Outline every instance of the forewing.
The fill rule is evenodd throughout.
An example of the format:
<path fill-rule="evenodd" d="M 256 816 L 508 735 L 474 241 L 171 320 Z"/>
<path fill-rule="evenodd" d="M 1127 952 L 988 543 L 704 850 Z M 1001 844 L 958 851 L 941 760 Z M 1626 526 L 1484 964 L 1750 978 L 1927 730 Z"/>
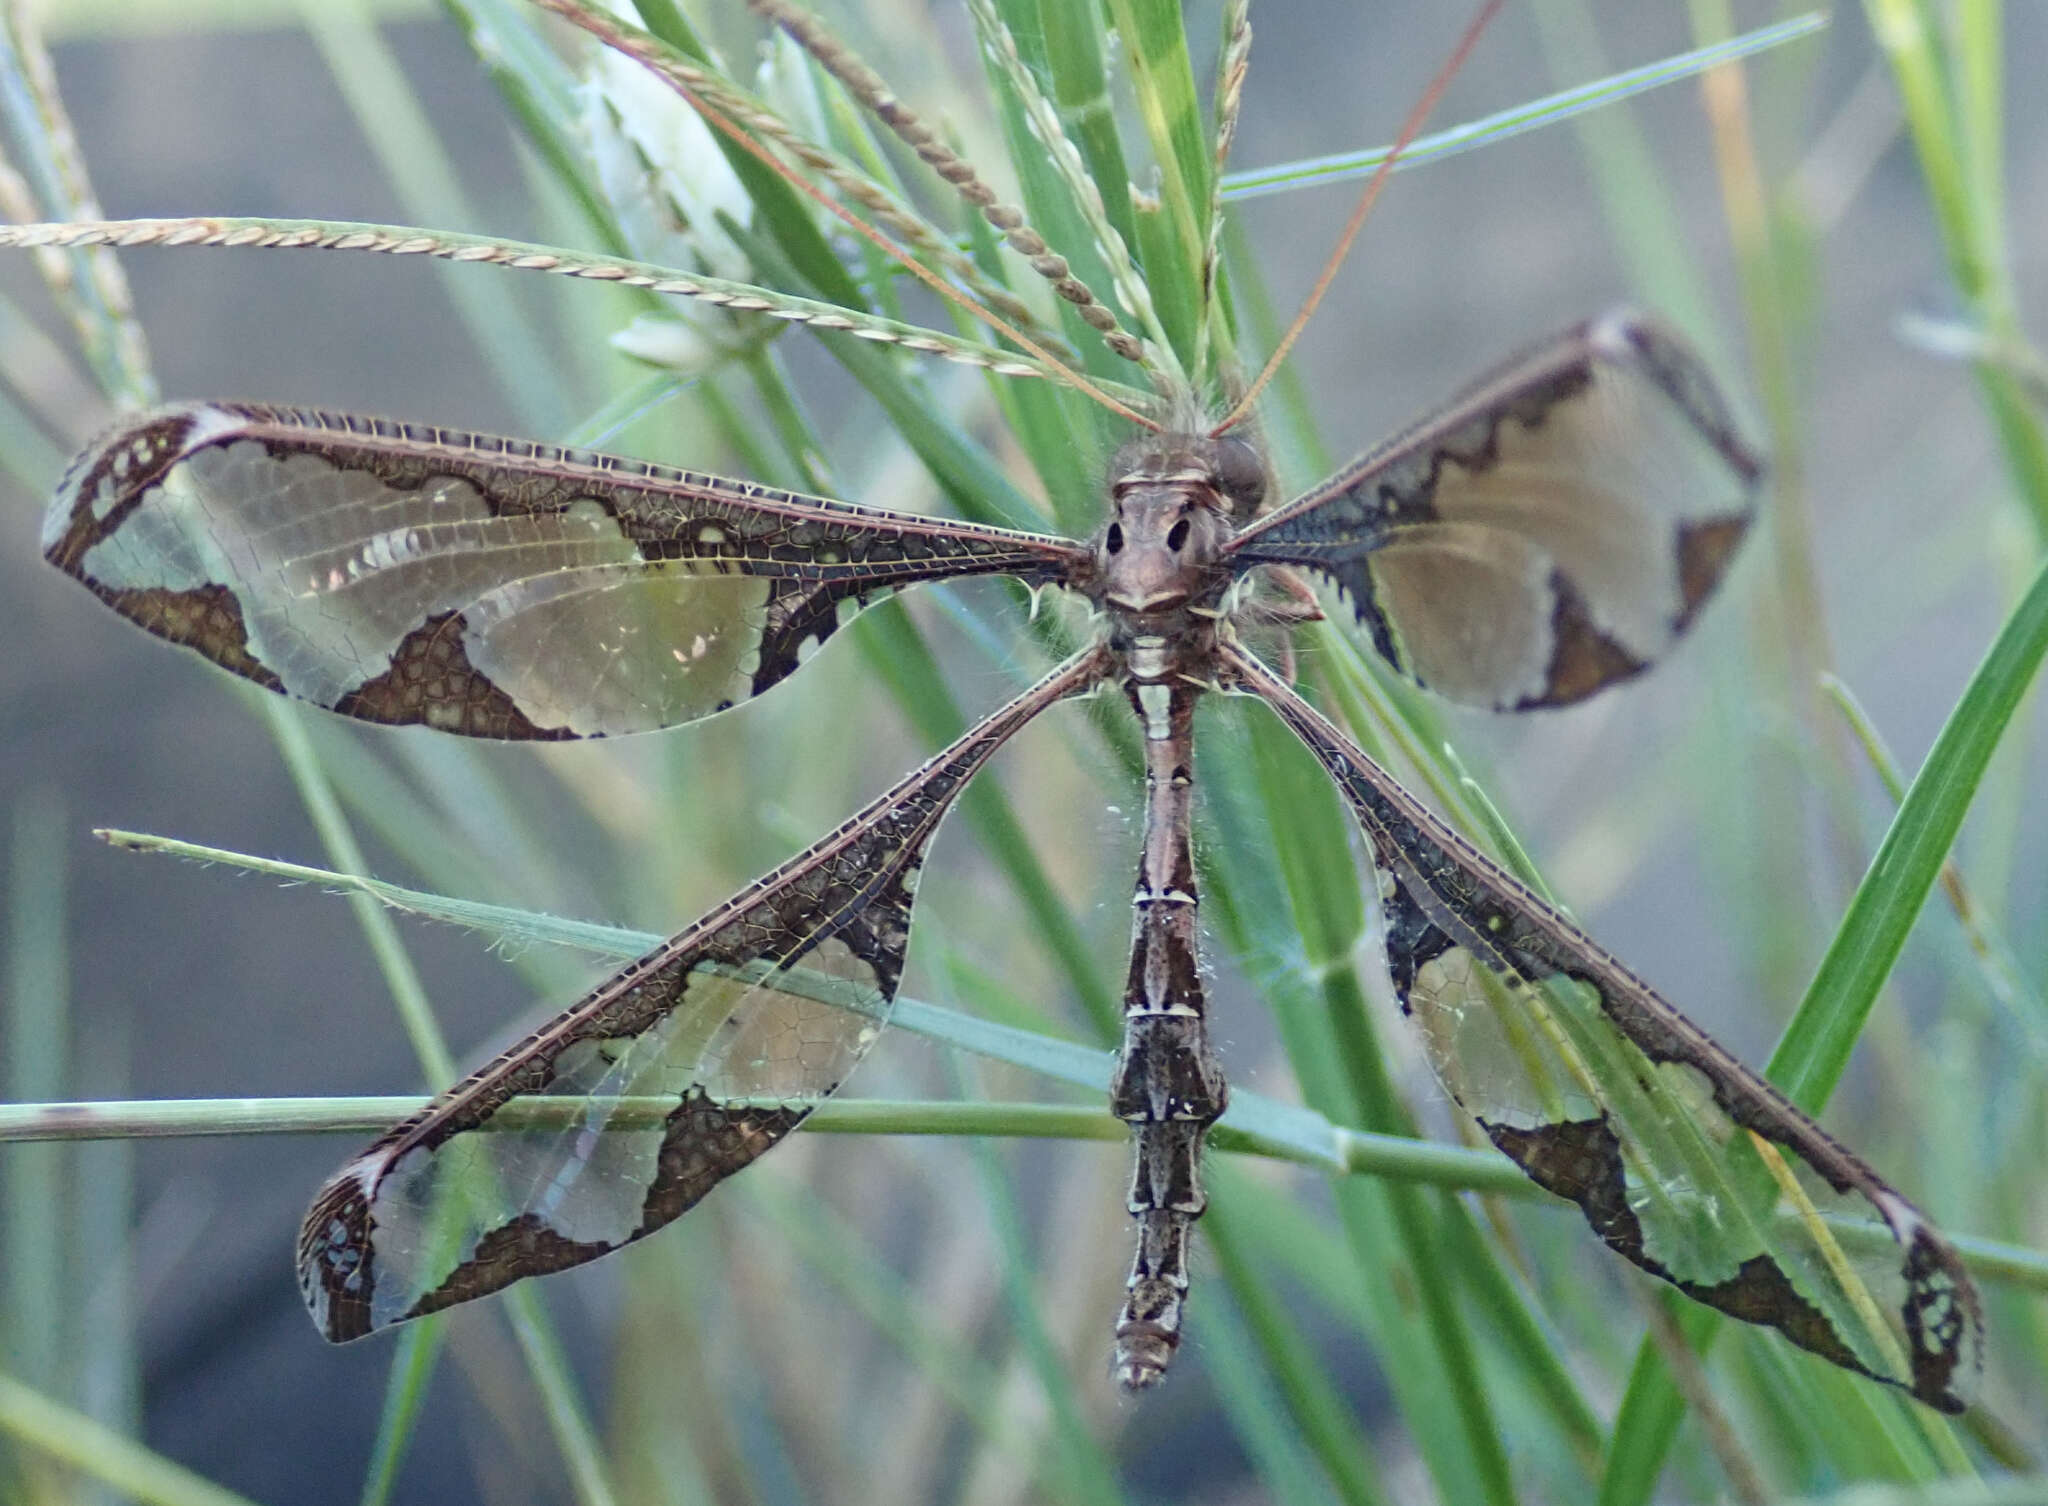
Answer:
<path fill-rule="evenodd" d="M 1944 1411 L 1961 1412 L 1981 1367 L 1982 1335 L 1977 1296 L 1953 1249 L 1912 1205 L 1770 1085 L 1736 1061 L 1609 954 L 1445 825 L 1263 666 L 1236 652 L 1233 668 L 1305 741 L 1348 797 L 1373 849 L 1392 984 L 1446 1087 L 1500 1148 L 1540 1185 L 1578 1205 L 1601 1238 L 1632 1262 L 1724 1312 L 1769 1327 L 1835 1363 L 1898 1386 Z M 1894 1241 L 1859 1240 L 1842 1216 L 1875 1213 Z"/>
<path fill-rule="evenodd" d="M 1314 491 L 1250 526 L 1228 546 L 1238 566 L 1277 562 L 1315 569 L 1336 582 L 1384 658 L 1411 678 L 1453 699 L 1501 710 L 1569 704 L 1642 670 L 1671 648 L 1713 588 L 1749 524 L 1763 466 L 1742 444 L 1705 369 L 1675 335 L 1624 311 L 1592 320 L 1503 368 L 1436 415 L 1356 461 Z"/>
<path fill-rule="evenodd" d="M 565 738 L 648 730 L 705 716 L 767 690 L 860 605 L 917 580 L 991 573 L 1058 579 L 1079 547 L 1054 538 L 876 510 L 598 454 L 394 422 L 252 405 L 191 404 L 130 418 L 78 458 L 60 485 L 45 525 L 45 555 L 134 622 L 260 684 L 369 722 L 414 723 L 489 738 Z"/>
<path fill-rule="evenodd" d="M 885 1023 L 903 967 L 917 872 L 931 834 L 970 775 L 1032 714 L 1092 681 L 1100 663 L 1092 653 L 1072 661 L 982 723 L 834 832 L 599 986 L 578 1004 L 386 1134 L 334 1176 L 316 1198 L 299 1236 L 300 1286 L 322 1334 L 339 1342 L 601 1256 L 666 1224 L 786 1135 L 842 1082 Z"/>

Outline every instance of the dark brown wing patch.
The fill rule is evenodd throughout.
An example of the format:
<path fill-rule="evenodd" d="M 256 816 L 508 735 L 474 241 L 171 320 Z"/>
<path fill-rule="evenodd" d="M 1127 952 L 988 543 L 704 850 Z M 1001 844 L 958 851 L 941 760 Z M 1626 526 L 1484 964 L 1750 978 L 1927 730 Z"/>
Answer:
<path fill-rule="evenodd" d="M 1456 700 L 1503 710 L 1570 704 L 1642 669 L 1668 651 L 1719 579 L 1750 520 L 1762 464 L 1741 444 L 1705 370 L 1676 337 L 1633 314 L 1615 313 L 1589 322 L 1503 368 L 1433 418 L 1366 455 L 1308 494 L 1244 530 L 1228 548 L 1240 568 L 1267 562 L 1313 568 L 1336 582 L 1379 652 L 1409 677 Z"/>
<path fill-rule="evenodd" d="M 1061 578 L 1083 552 L 1061 539 L 871 509 L 598 454 L 399 423 L 250 405 L 190 404 L 129 419 L 78 459 L 61 484 L 44 527 L 47 557 L 133 621 L 243 676 L 356 718 L 500 738 L 579 737 L 659 728 L 710 714 L 769 689 L 860 606 L 916 581 L 1000 572 L 1037 582 Z"/>
<path fill-rule="evenodd" d="M 320 1331 L 337 1342 L 497 1290 L 515 1280 L 590 1260 L 665 1225 L 789 1133 L 815 1105 L 836 1090 L 885 1024 L 904 964 L 917 872 L 932 834 L 969 777 L 1028 719 L 1101 673 L 1099 650 L 1073 660 L 994 714 L 834 832 L 599 986 L 572 1008 L 387 1133 L 333 1177 L 308 1212 L 299 1241 L 300 1285 Z"/>
<path fill-rule="evenodd" d="M 1449 828 L 1272 673 L 1234 647 L 1226 655 L 1241 687 L 1262 697 L 1306 743 L 1349 799 L 1373 850 L 1391 982 L 1448 1091 L 1535 1182 L 1575 1203 L 1609 1247 L 1695 1298 L 1743 1320 L 1766 1325 L 1828 1360 L 1902 1388 L 1942 1411 L 1963 1411 L 1981 1365 L 1983 1339 L 1977 1296 L 1955 1252 L 1912 1205 L 1777 1090 L 1734 1059 L 1619 962 Z M 1833 1234 L 1830 1218 L 1876 1216 L 1895 1244 L 1852 1248 Z"/>

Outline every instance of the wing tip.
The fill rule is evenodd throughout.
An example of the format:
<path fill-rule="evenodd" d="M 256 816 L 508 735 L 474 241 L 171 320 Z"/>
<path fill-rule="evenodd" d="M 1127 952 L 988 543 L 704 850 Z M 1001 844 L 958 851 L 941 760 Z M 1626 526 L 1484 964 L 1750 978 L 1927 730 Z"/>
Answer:
<path fill-rule="evenodd" d="M 1869 1196 L 1905 1251 L 1901 1271 L 1908 1293 L 1901 1316 L 1911 1345 L 1909 1390 L 1916 1398 L 1951 1416 L 1968 1411 L 1982 1375 L 1985 1345 L 1981 1299 L 1957 1252 L 1914 1205 L 1895 1193 Z"/>
<path fill-rule="evenodd" d="M 361 1163 L 352 1163 L 325 1184 L 312 1204 L 301 1227 L 297 1252 L 299 1287 L 317 1329 L 331 1343 L 343 1343 L 365 1336 L 378 1326 L 371 1313 L 376 1278 L 368 1193 Z"/>
<path fill-rule="evenodd" d="M 178 462 L 242 422 L 230 406 L 201 401 L 169 404 L 126 415 L 104 430 L 70 462 L 59 481 L 45 515 L 40 543 L 47 561 L 83 581 L 82 561 L 88 551 L 118 528 L 125 512 Z"/>
<path fill-rule="evenodd" d="M 1719 388 L 1702 357 L 1678 330 L 1661 318 L 1626 304 L 1599 313 L 1583 326 L 1583 337 L 1596 358 L 1640 367 L 1707 440 L 1742 483 L 1749 510 L 1768 468 L 1766 460 L 1743 440 Z"/>

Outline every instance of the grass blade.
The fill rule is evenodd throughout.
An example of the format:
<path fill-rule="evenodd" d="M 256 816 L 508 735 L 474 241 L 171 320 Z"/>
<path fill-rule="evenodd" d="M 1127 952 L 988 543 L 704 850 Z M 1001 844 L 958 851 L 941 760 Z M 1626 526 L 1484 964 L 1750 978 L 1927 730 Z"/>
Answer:
<path fill-rule="evenodd" d="M 17 1101 L 60 1095 L 69 1089 L 71 1033 L 68 984 L 65 817 L 63 803 L 48 791 L 27 791 L 12 802 L 7 894 L 4 1016 L 0 1016 L 0 1037 L 7 1041 L 5 1091 Z M 66 1236 L 71 1223 L 67 1188 L 73 1184 L 72 1157 L 59 1146 L 39 1146 L 6 1164 L 0 1225 L 0 1268 L 5 1274 L 4 1293 L 0 1293 L 0 1341 L 4 1341 L 7 1367 L 39 1386 L 62 1391 L 72 1382 L 67 1357 L 78 1337 L 67 1329 L 64 1315 L 76 1309 L 65 1298 L 72 1262 Z"/>
<path fill-rule="evenodd" d="M 2048 570 L 2042 572 L 2007 619 L 1970 681 L 1908 790 L 1765 1073 L 1810 1112 L 1818 1112 L 1836 1085 L 1872 1007 L 1940 872 L 1989 759 L 2048 649 Z M 1601 1495 L 1606 1506 L 1646 1501 L 1681 1414 L 1681 1404 L 1652 1348 L 1641 1350 L 1616 1429 L 1615 1451 Z M 1681 1328 L 1694 1348 L 1708 1342 L 1719 1326 L 1715 1315 L 1693 1310 L 1682 1317 Z"/>
<path fill-rule="evenodd" d="M 366 1468 L 360 1498 L 361 1506 L 382 1506 L 389 1501 L 440 1353 L 446 1322 L 435 1315 L 403 1329 L 394 1346 L 384 1405 Z"/>
<path fill-rule="evenodd" d="M 1459 125 L 1420 135 L 1402 154 L 1392 170 L 1397 173 L 1497 143 L 1606 108 L 1621 101 L 1690 78 L 1727 63 L 1774 49 L 1821 30 L 1828 24 L 1825 13 L 1812 12 L 1757 29 L 1727 41 L 1703 46 L 1570 88 Z M 1224 200 L 1234 202 L 1328 182 L 1359 181 L 1369 177 L 1390 154 L 1390 147 L 1377 147 L 1227 173 L 1222 180 Z"/>
<path fill-rule="evenodd" d="M 61 1462 L 150 1506 L 253 1506 L 245 1497 L 216 1485 L 167 1458 L 76 1411 L 59 1404 L 10 1375 L 0 1372 L 0 1434 L 6 1434 L 36 1453 Z"/>

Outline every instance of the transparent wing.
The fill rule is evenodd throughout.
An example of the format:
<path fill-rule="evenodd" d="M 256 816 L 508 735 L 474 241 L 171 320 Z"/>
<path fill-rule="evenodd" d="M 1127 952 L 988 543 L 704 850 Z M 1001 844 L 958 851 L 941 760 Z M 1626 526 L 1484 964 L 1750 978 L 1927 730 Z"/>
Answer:
<path fill-rule="evenodd" d="M 834 832 L 597 987 L 578 1004 L 386 1134 L 332 1177 L 317 1197 L 300 1232 L 299 1280 L 317 1325 L 330 1340 L 341 1341 L 603 1255 L 666 1224 L 786 1135 L 842 1082 L 885 1024 L 904 963 L 917 872 L 932 833 L 967 779 L 1031 716 L 1097 677 L 1100 656 L 1078 656 L 983 722 Z"/>
<path fill-rule="evenodd" d="M 1906 1199 L 1575 927 L 1452 831 L 1271 672 L 1236 650 L 1230 668 L 1302 738 L 1344 791 L 1366 832 L 1378 871 L 1389 966 L 1395 990 L 1446 1087 L 1500 1149 L 1541 1186 L 1576 1203 L 1609 1247 L 1700 1301 L 1778 1332 L 1832 1362 L 1900 1387 L 1942 1411 L 1961 1412 L 1980 1371 L 1983 1339 L 1977 1296 L 1953 1249 Z M 1892 1238 L 1865 1239 L 1873 1213 Z"/>
<path fill-rule="evenodd" d="M 497 738 L 566 738 L 647 730 L 703 717 L 767 690 L 862 604 L 915 581 L 995 572 L 1055 580 L 1081 551 L 1059 539 L 871 509 L 613 457 L 400 423 L 253 405 L 191 404 L 131 417 L 76 460 L 61 484 L 44 527 L 45 555 L 134 622 L 258 683 L 356 718 Z"/>
<path fill-rule="evenodd" d="M 1620 311 L 1588 322 L 1499 370 L 1439 413 L 1354 462 L 1312 492 L 1250 525 L 1228 548 L 1238 566 L 1279 562 L 1319 570 L 1339 586 L 1383 657 L 1411 678 L 1453 699 L 1501 710 L 1571 703 L 1642 670 L 1672 647 L 1709 595 L 1749 524 L 1763 466 L 1741 443 L 1704 367 L 1674 335 L 1634 314 Z"/>

